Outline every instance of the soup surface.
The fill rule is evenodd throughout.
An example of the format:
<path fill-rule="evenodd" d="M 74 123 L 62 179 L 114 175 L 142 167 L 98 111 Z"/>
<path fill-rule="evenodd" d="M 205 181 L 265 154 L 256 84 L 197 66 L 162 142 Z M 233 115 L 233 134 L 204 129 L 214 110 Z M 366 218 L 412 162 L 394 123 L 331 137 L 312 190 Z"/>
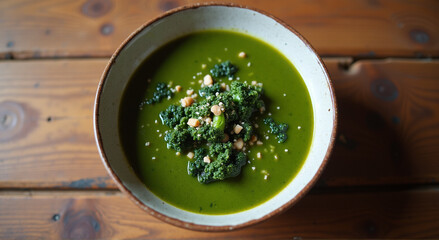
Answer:
<path fill-rule="evenodd" d="M 195 33 L 185 36 L 166 44 L 145 60 L 132 77 L 125 91 L 120 111 L 120 124 L 119 129 L 125 153 L 138 176 L 153 193 L 164 201 L 179 208 L 193 212 L 205 214 L 227 214 L 242 211 L 256 206 L 268 200 L 284 188 L 294 177 L 300 169 L 309 151 L 313 132 L 313 122 L 312 107 L 308 91 L 302 79 L 295 68 L 285 57 L 272 47 L 261 41 L 246 35 L 229 31 L 212 30 Z M 234 80 L 225 78 L 213 79 L 217 82 L 229 84 L 233 81 L 238 81 L 250 83 L 254 81 L 263 84 L 266 112 L 257 116 L 255 123 L 257 127 L 256 132 L 262 145 L 245 146 L 248 160 L 239 176 L 205 184 L 198 182 L 196 177 L 188 175 L 187 167 L 189 159 L 186 151 L 177 156 L 175 150 L 168 149 L 163 137 L 169 128 L 161 123 L 159 113 L 164 110 L 171 104 L 180 104 L 180 100 L 187 95 L 186 91 L 192 88 L 196 94 L 201 87 L 200 82 L 214 65 L 228 60 L 239 68 Z M 154 104 L 139 106 L 141 102 L 152 97 L 156 85 L 161 82 L 182 87 L 182 91 L 176 92 L 173 97 Z M 289 127 L 287 132 L 288 140 L 279 144 L 262 120 L 269 115 L 277 122 L 287 123 Z M 246 52 L 246 57 L 238 56 L 240 52 Z"/>

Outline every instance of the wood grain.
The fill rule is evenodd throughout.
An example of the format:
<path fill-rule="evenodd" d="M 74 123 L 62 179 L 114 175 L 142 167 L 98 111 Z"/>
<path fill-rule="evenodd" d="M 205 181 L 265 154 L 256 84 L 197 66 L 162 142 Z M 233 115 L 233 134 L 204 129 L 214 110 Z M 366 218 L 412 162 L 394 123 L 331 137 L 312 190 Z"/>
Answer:
<path fill-rule="evenodd" d="M 0 238 L 5 239 L 16 238 L 33 239 L 134 239 L 230 239 L 293 239 L 305 237 L 311 238 L 439 238 L 439 229 L 436 224 L 439 220 L 439 192 L 435 189 L 414 191 L 394 191 L 363 193 L 343 193 L 309 194 L 296 205 L 284 213 L 258 225 L 237 231 L 216 233 L 196 232 L 178 228 L 160 221 L 149 215 L 139 208 L 118 192 L 80 192 L 76 193 L 64 192 L 16 192 L 0 194 Z"/>
<path fill-rule="evenodd" d="M 283 0 L 268 1 L 258 0 L 226 0 L 220 2 L 241 4 L 264 10 L 283 20 L 302 33 L 321 54 L 327 56 L 353 56 L 363 58 L 393 56 L 418 57 L 439 57 L 439 2 L 434 0 L 405 1 L 393 0 L 386 1 L 378 0 L 362 1 L 340 0 L 333 1 Z M 213 1 L 207 0 L 133 0 L 128 2 L 109 0 L 84 0 L 80 1 L 58 0 L 5 0 L 0 2 L 0 58 L 80 57 L 110 56 L 119 45 L 132 31 L 165 11 L 179 6 Z"/>
<path fill-rule="evenodd" d="M 384 60 L 382 61 L 362 61 L 354 63 L 349 69 L 343 70 L 338 62 L 330 61 L 326 62 L 333 80 L 339 109 L 339 135 L 332 158 L 319 184 L 337 186 L 344 185 L 438 183 L 439 179 L 439 67 L 439 61 L 428 62 L 407 60 Z"/>
<path fill-rule="evenodd" d="M 339 134 L 333 155 L 319 183 L 320 186 L 341 186 L 431 183 L 439 180 L 439 92 L 439 61 L 389 60 L 367 60 L 356 62 L 349 68 L 344 59 L 325 59 L 326 64 L 333 80 L 339 108 Z M 0 136 L 0 188 L 116 188 L 107 175 L 100 161 L 94 142 L 92 126 L 92 118 L 94 95 L 100 74 L 106 63 L 105 59 L 99 60 L 60 60 L 0 62 L 0 117 L 1 121 Z"/>
<path fill-rule="evenodd" d="M 0 130 L 0 187 L 10 188 L 25 187 L 57 187 L 76 188 L 115 187 L 112 181 L 107 175 L 98 154 L 93 135 L 92 117 L 94 97 L 100 75 L 107 60 L 76 60 L 62 61 L 53 61 L 5 62 L 0 63 L 0 115 L 3 120 Z"/>

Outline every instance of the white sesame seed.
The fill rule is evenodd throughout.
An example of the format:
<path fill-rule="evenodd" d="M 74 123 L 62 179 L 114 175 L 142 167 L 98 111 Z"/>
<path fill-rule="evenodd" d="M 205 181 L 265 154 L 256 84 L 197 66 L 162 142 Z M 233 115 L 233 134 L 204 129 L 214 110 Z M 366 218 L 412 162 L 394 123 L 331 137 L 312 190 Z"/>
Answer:
<path fill-rule="evenodd" d="M 285 152 L 288 152 L 290 150 L 286 149 L 285 148 Z"/>
<path fill-rule="evenodd" d="M 158 152 L 159 150 L 159 148 L 156 148 L 155 151 Z"/>
<path fill-rule="evenodd" d="M 278 159 L 278 155 L 274 155 L 274 157 L 277 161 Z"/>
<path fill-rule="evenodd" d="M 253 165 L 252 170 L 255 171 L 256 167 L 255 168 Z"/>
<path fill-rule="evenodd" d="M 262 156 L 261 152 L 258 152 L 257 154 L 257 158 L 261 159 L 262 157 Z"/>
<path fill-rule="evenodd" d="M 180 152 L 176 152 L 176 155 L 179 156 L 182 154 Z"/>
<path fill-rule="evenodd" d="M 159 134 L 159 137 L 162 137 L 162 134 Z"/>
<path fill-rule="evenodd" d="M 278 111 L 280 108 L 280 106 L 277 106 Z"/>
<path fill-rule="evenodd" d="M 301 128 L 301 126 L 298 126 L 298 130 L 302 129 Z"/>
<path fill-rule="evenodd" d="M 264 180 L 267 180 L 268 179 L 268 175 L 264 175 Z"/>
<path fill-rule="evenodd" d="M 153 121 L 155 122 L 156 125 L 158 122 L 158 120 Z"/>
<path fill-rule="evenodd" d="M 202 64 L 201 67 L 203 69 L 204 69 L 208 66 L 206 64 Z"/>
<path fill-rule="evenodd" d="M 285 98 L 286 94 L 286 93 L 284 93 L 283 95 Z"/>
<path fill-rule="evenodd" d="M 261 145 L 263 145 L 263 142 L 261 141 L 257 141 L 256 144 L 260 146 Z"/>
<path fill-rule="evenodd" d="M 250 67 L 251 66 L 251 62 L 248 62 L 247 66 Z"/>
<path fill-rule="evenodd" d="M 146 142 L 145 145 L 146 146 L 150 146 L 150 142 Z"/>
<path fill-rule="evenodd" d="M 152 157 L 152 160 L 155 160 L 156 158 L 157 157 Z"/>

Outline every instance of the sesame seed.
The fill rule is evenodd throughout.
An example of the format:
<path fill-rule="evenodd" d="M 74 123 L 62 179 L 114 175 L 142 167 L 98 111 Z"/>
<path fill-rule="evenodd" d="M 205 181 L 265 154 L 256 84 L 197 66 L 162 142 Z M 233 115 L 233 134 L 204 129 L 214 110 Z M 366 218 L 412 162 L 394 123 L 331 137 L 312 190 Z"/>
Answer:
<path fill-rule="evenodd" d="M 255 168 L 253 165 L 252 170 L 255 171 L 256 167 Z"/>
<path fill-rule="evenodd" d="M 279 111 L 280 107 L 280 106 L 278 106 L 277 108 Z"/>
<path fill-rule="evenodd" d="M 251 62 L 248 62 L 247 66 L 250 67 L 251 66 Z"/>
<path fill-rule="evenodd" d="M 158 120 L 153 121 L 155 122 L 156 125 L 158 122 Z"/>
<path fill-rule="evenodd" d="M 298 126 L 298 130 L 302 129 L 301 128 L 301 126 Z"/>
<path fill-rule="evenodd" d="M 286 149 L 285 148 L 285 152 L 288 152 L 290 150 Z"/>
<path fill-rule="evenodd" d="M 152 157 L 152 160 L 155 160 L 156 158 L 157 157 Z"/>
<path fill-rule="evenodd" d="M 162 134 L 159 134 L 159 137 L 162 137 Z"/>
<path fill-rule="evenodd" d="M 176 152 L 176 155 L 179 156 L 180 156 L 181 153 L 180 152 Z"/>
<path fill-rule="evenodd" d="M 150 142 L 146 142 L 145 145 L 146 146 L 150 146 Z"/>
<path fill-rule="evenodd" d="M 284 93 L 283 95 L 285 98 L 286 94 L 286 93 Z"/>

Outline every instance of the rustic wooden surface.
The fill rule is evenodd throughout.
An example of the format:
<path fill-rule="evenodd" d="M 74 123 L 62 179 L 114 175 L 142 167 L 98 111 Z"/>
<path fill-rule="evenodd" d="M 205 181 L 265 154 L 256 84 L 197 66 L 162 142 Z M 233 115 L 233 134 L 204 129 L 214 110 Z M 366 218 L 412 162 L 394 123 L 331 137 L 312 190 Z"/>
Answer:
<path fill-rule="evenodd" d="M 254 227 L 226 233 L 202 233 L 181 229 L 162 222 L 144 213 L 119 192 L 101 164 L 94 141 L 92 126 L 93 100 L 99 77 L 113 51 L 128 34 L 142 24 L 166 10 L 196 1 L 171 0 L 129 1 L 93 0 L 70 1 L 62 0 L 0 0 L 0 122 L 0 239 L 114 238 L 187 239 L 199 238 L 280 239 L 293 239 L 303 237 L 326 238 L 439 238 L 439 59 L 439 1 L 340 1 L 300 1 L 276 0 L 272 1 L 252 0 L 227 1 L 259 8 L 271 13 L 291 24 L 313 44 L 324 59 L 333 81 L 339 108 L 339 130 L 334 152 L 326 169 L 315 188 L 295 206 L 286 212 Z"/>
<path fill-rule="evenodd" d="M 45 235 L 52 238 L 73 239 L 90 239 L 94 238 L 107 239 L 111 238 L 116 239 L 126 238 L 137 239 L 141 238 L 152 239 L 203 239 L 209 238 L 220 239 L 231 238 L 248 239 L 293 239 L 297 237 L 310 238 L 358 238 L 362 237 L 401 238 L 415 237 L 420 238 L 437 237 L 437 224 L 439 212 L 439 191 L 430 189 L 419 190 L 372 192 L 328 193 L 324 194 L 310 193 L 295 206 L 284 213 L 257 225 L 244 229 L 231 232 L 208 233 L 204 232 L 196 232 L 179 228 L 162 222 L 151 216 L 146 214 L 119 192 L 112 191 L 78 192 L 13 192 L 5 192 L 0 195 L 0 235 L 4 238 L 40 238 Z"/>
<path fill-rule="evenodd" d="M 320 54 L 327 56 L 383 57 L 392 56 L 417 57 L 439 57 L 439 19 L 438 16 L 439 2 L 434 0 L 416 0 L 410 1 L 388 0 L 384 1 L 376 0 L 361 1 L 341 0 L 330 1 L 288 0 L 223 0 L 218 2 L 235 3 L 261 9 L 271 13 L 294 27 L 310 41 Z M 65 0 L 9 0 L 0 2 L 0 55 L 4 58 L 76 57 L 110 56 L 116 48 L 130 33 L 141 25 L 167 10 L 180 6 L 197 3 L 216 2 L 209 0 L 138 0 L 122 1 L 100 0 L 77 1 Z"/>

